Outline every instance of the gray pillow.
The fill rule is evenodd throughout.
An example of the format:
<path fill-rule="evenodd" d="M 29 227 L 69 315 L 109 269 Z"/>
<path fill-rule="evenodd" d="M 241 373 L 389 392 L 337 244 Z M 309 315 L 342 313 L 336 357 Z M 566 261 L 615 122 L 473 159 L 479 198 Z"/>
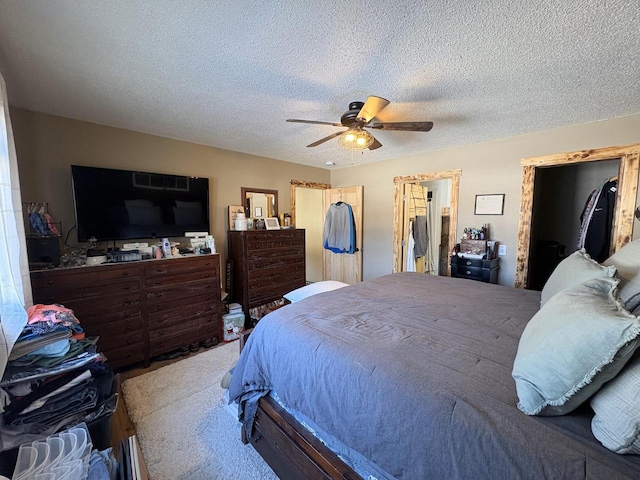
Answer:
<path fill-rule="evenodd" d="M 577 285 L 589 279 L 603 277 L 613 277 L 616 272 L 615 267 L 611 266 L 607 267 L 603 266 L 592 259 L 583 248 L 566 257 L 554 270 L 544 286 L 541 293 L 541 308 L 552 297 L 564 289 Z"/>
<path fill-rule="evenodd" d="M 606 382 L 614 377 L 631 357 L 639 344 L 640 320 L 623 309 L 617 297 L 618 278 L 596 278 L 565 290 L 552 297 L 528 323 L 520 339 L 512 374 L 515 381 L 519 400 L 518 408 L 528 415 L 563 415 L 573 410 L 595 393 Z"/>
<path fill-rule="evenodd" d="M 594 436 L 607 448 L 619 454 L 640 454 L 640 354 L 636 354 L 634 357 L 616 377 L 605 385 L 598 393 L 591 398 L 591 405 L 595 413 L 591 425 Z"/>
<path fill-rule="evenodd" d="M 628 243 L 602 263 L 603 265 L 610 266 L 615 266 L 617 270 L 617 275 L 621 280 L 619 287 L 620 297 L 627 310 L 631 311 L 640 305 L 640 239 Z"/>

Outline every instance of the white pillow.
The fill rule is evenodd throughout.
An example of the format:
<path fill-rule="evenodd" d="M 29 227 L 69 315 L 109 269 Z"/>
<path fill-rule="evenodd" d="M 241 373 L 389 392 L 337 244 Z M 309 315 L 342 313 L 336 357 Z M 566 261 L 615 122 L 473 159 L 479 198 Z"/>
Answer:
<path fill-rule="evenodd" d="M 621 280 L 619 287 L 619 291 L 620 297 L 626 309 L 632 311 L 640 305 L 640 238 L 627 244 L 602 263 L 603 265 L 610 266 L 615 266 L 617 270 L 617 275 Z"/>
<path fill-rule="evenodd" d="M 560 262 L 551 275 L 543 287 L 541 294 L 541 307 L 552 297 L 563 290 L 580 284 L 590 279 L 604 277 L 613 277 L 616 272 L 616 268 L 612 266 L 608 267 L 603 266 L 598 263 L 589 256 L 583 248 L 575 252 Z"/>
<path fill-rule="evenodd" d="M 319 282 L 315 282 L 292 291 L 284 295 L 284 298 L 288 300 L 292 303 L 296 302 L 313 295 L 341 288 L 349 285 L 345 283 L 337 281 L 321 281 Z"/>

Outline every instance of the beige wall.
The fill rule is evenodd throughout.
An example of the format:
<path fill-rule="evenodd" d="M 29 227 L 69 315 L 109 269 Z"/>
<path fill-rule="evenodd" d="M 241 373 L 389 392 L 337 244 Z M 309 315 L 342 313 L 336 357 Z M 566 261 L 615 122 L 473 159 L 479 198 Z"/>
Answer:
<path fill-rule="evenodd" d="M 640 143 L 640 114 L 588 124 L 571 126 L 382 162 L 331 171 L 114 128 L 13 108 L 11 113 L 18 156 L 23 201 L 50 202 L 53 217 L 63 222 L 64 233 L 74 224 L 70 172 L 69 165 L 74 164 L 149 171 L 182 175 L 207 176 L 210 180 L 211 224 L 218 251 L 224 255 L 226 251 L 227 205 L 240 203 L 240 187 L 245 186 L 279 190 L 278 203 L 281 212 L 289 211 L 290 179 L 332 184 L 332 186 L 364 185 L 364 279 L 372 278 L 392 272 L 393 177 L 461 168 L 458 238 L 464 227 L 490 223 L 492 236 L 507 246 L 507 255 L 502 257 L 499 283 L 512 286 L 515 274 L 515 253 L 520 202 L 521 173 L 520 158 L 592 148 Z M 473 214 L 475 194 L 506 193 L 504 216 L 477 216 Z M 69 243 L 75 244 L 75 232 L 71 232 Z M 640 228 L 634 228 L 634 239 L 640 236 Z M 437 135 L 437 126 L 427 135 Z"/>
<path fill-rule="evenodd" d="M 364 280 L 392 272 L 393 176 L 399 176 L 462 168 L 459 209 L 458 238 L 465 227 L 489 223 L 492 237 L 507 246 L 507 255 L 502 257 L 499 278 L 499 284 L 513 285 L 515 274 L 515 259 L 521 191 L 521 168 L 519 164 L 520 158 L 586 149 L 626 145 L 640 142 L 640 115 L 633 115 L 588 124 L 578 125 L 512 137 L 382 162 L 332 171 L 331 182 L 333 187 L 356 185 L 364 185 L 364 205 L 363 272 Z M 475 194 L 505 193 L 505 207 L 503 216 L 474 216 Z M 634 239 L 639 236 L 639 229 L 634 221 Z M 437 135 L 437 124 L 428 135 Z"/>
<path fill-rule="evenodd" d="M 61 221 L 65 235 L 74 224 L 74 215 L 70 168 L 71 164 L 146 171 L 161 173 L 207 177 L 210 181 L 210 198 L 211 226 L 218 252 L 226 256 L 227 206 L 241 204 L 241 186 L 278 190 L 278 204 L 280 212 L 288 212 L 290 205 L 290 180 L 294 178 L 314 182 L 329 183 L 330 174 L 328 170 L 239 153 L 196 144 L 13 108 L 11 114 L 18 158 L 22 199 L 26 202 L 49 202 L 54 219 Z M 74 230 L 69 237 L 69 245 L 77 244 Z"/>

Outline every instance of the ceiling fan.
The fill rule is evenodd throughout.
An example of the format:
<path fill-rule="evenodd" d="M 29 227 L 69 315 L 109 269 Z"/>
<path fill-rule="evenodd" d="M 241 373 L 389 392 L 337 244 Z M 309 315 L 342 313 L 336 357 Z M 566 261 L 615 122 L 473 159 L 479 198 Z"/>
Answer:
<path fill-rule="evenodd" d="M 339 123 L 309 120 L 287 119 L 286 122 L 299 123 L 329 125 L 337 127 L 347 127 L 347 130 L 334 133 L 306 146 L 315 147 L 336 137 L 340 137 L 339 142 L 342 147 L 349 150 L 362 150 L 366 149 L 373 150 L 379 148 L 383 145 L 364 128 L 383 130 L 408 131 L 418 131 L 427 132 L 431 130 L 434 122 L 412 122 L 370 123 L 390 102 L 383 98 L 370 95 L 365 103 L 356 101 L 349 104 L 349 110 L 342 115 Z"/>

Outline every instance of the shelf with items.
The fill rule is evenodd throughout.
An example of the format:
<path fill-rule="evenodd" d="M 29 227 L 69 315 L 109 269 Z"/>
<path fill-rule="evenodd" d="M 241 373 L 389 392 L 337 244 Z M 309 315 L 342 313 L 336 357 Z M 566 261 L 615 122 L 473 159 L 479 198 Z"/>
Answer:
<path fill-rule="evenodd" d="M 27 250 L 29 261 L 29 268 L 33 270 L 56 267 L 60 264 L 60 242 L 62 234 L 61 222 L 55 222 L 49 212 L 49 204 L 41 202 L 23 202 L 23 213 L 25 216 L 26 229 Z"/>
<path fill-rule="evenodd" d="M 42 238 L 61 237 L 62 233 L 61 222 L 54 221 L 49 211 L 49 204 L 45 202 L 23 202 L 23 211 L 27 217 L 26 219 L 29 227 L 26 236 L 33 238 Z"/>

